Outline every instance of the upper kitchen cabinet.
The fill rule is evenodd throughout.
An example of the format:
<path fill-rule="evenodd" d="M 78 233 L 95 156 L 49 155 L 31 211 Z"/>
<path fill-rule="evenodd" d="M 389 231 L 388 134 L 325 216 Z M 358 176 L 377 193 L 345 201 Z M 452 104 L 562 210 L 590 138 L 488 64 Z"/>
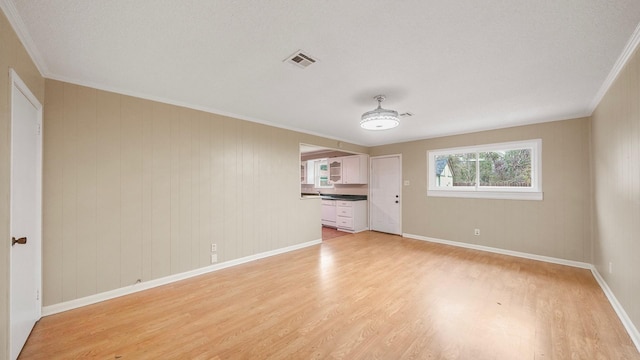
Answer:
<path fill-rule="evenodd" d="M 320 159 L 315 161 L 315 188 L 332 188 L 333 186 L 330 180 L 330 173 L 328 161 L 327 159 Z"/>
<path fill-rule="evenodd" d="M 368 163 L 369 155 L 362 155 L 358 155 L 343 157 L 342 160 L 342 184 L 368 184 Z"/>
<path fill-rule="evenodd" d="M 368 155 L 354 155 L 350 156 L 329 159 L 330 165 L 330 179 L 333 184 L 368 184 Z"/>
<path fill-rule="evenodd" d="M 342 171 L 342 157 L 336 157 L 338 158 L 333 158 L 329 159 L 330 182 L 333 184 L 342 184 L 343 182 Z"/>
<path fill-rule="evenodd" d="M 343 151 L 336 149 L 325 148 L 320 146 L 304 144 L 300 143 L 300 180 L 304 190 L 308 192 L 314 192 L 310 185 L 314 185 L 315 191 L 320 188 L 334 188 L 334 185 L 367 185 L 369 172 L 369 156 L 365 154 L 356 154 Z M 352 191 L 345 187 L 341 191 Z"/>

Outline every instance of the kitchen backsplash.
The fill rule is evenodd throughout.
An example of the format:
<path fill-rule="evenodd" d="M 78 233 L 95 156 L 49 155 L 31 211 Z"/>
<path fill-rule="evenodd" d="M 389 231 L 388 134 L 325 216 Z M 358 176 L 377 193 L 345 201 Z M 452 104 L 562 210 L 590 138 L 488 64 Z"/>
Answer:
<path fill-rule="evenodd" d="M 333 188 L 328 188 L 316 189 L 313 184 L 301 184 L 301 193 L 316 193 L 319 191 L 324 194 L 330 194 L 353 195 L 368 195 L 368 190 L 369 188 L 367 184 L 357 185 L 337 185 Z"/>

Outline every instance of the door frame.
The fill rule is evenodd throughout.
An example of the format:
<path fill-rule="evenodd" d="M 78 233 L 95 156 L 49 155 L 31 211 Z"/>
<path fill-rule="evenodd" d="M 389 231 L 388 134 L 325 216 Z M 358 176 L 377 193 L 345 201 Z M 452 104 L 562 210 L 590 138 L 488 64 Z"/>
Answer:
<path fill-rule="evenodd" d="M 9 68 L 9 73 L 11 88 L 10 100 L 11 104 L 10 119 L 11 129 L 13 128 L 15 112 L 13 108 L 14 98 L 18 91 L 32 104 L 37 111 L 37 122 L 39 125 L 39 135 L 37 139 L 36 160 L 36 215 L 36 228 L 33 230 L 37 237 L 35 246 L 36 258 L 37 305 L 37 318 L 40 319 L 42 315 L 42 229 L 43 216 L 42 209 L 43 185 L 42 181 L 43 169 L 43 106 L 13 68 Z M 11 332 L 12 311 L 11 306 L 11 279 L 12 259 L 10 239 L 6 239 L 5 246 L 9 246 L 9 254 L 8 269 L 9 277 L 8 302 L 9 312 L 8 316 L 9 324 L 9 352 L 13 345 L 13 335 Z M 11 186 L 9 194 L 9 228 L 10 234 L 13 234 L 12 223 L 13 216 L 12 201 L 12 193 L 13 189 Z M 12 148 L 13 138 L 11 134 L 10 151 L 10 169 L 14 168 L 13 167 L 13 152 Z M 12 185 L 12 174 L 10 170 L 10 186 Z"/>
<path fill-rule="evenodd" d="M 401 153 L 397 154 L 393 154 L 374 156 L 370 156 L 369 167 L 369 173 L 370 181 L 368 197 L 370 199 L 372 199 L 372 189 L 371 185 L 373 177 L 373 160 L 376 159 L 386 158 L 397 157 L 399 161 L 399 187 L 398 191 L 400 204 L 399 209 L 399 215 L 398 219 L 399 223 L 399 234 L 396 234 L 402 236 L 403 232 L 402 226 L 403 202 L 403 196 L 402 192 L 403 188 L 402 155 Z M 369 205 L 368 214 L 369 230 L 372 226 L 371 219 L 371 213 L 372 203 L 370 200 L 367 205 Z"/>

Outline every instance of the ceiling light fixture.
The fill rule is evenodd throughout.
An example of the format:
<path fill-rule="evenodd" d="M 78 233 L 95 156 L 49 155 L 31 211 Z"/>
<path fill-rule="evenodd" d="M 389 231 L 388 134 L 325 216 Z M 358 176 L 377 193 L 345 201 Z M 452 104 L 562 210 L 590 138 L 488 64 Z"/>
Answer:
<path fill-rule="evenodd" d="M 364 113 L 361 117 L 360 125 L 363 129 L 372 130 L 385 130 L 393 128 L 400 124 L 399 117 L 397 111 L 385 109 L 381 108 L 381 102 L 387 98 L 383 95 L 378 95 L 374 97 L 378 102 L 378 107 L 375 109 Z"/>

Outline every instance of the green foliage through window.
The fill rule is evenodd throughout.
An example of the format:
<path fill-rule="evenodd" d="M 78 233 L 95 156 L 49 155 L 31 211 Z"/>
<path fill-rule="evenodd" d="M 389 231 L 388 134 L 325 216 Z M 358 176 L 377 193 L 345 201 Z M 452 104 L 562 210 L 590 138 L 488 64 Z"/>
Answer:
<path fill-rule="evenodd" d="M 477 160 L 477 153 L 458 153 L 460 154 L 441 155 L 436 157 L 438 176 L 442 177 L 448 175 L 453 179 L 444 183 L 441 182 L 439 186 L 476 186 L 476 178 L 477 168 L 476 164 Z"/>
<path fill-rule="evenodd" d="M 456 187 L 465 186 L 476 186 L 476 173 L 479 168 L 479 175 L 480 186 L 497 187 L 531 187 L 531 149 L 518 149 L 514 150 L 473 153 L 464 153 L 441 155 L 435 156 L 436 166 L 436 175 L 438 179 L 438 186 L 452 186 Z M 451 180 L 443 181 L 444 177 L 451 178 Z"/>
<path fill-rule="evenodd" d="M 514 150 L 487 152 L 479 152 L 480 186 L 505 187 L 531 187 L 531 149 L 518 149 Z"/>
<path fill-rule="evenodd" d="M 443 197 L 455 197 L 526 200 L 543 200 L 541 162 L 542 152 L 542 141 L 538 139 L 529 140 L 477 145 L 444 149 L 431 150 L 427 151 L 428 165 L 428 196 Z"/>

